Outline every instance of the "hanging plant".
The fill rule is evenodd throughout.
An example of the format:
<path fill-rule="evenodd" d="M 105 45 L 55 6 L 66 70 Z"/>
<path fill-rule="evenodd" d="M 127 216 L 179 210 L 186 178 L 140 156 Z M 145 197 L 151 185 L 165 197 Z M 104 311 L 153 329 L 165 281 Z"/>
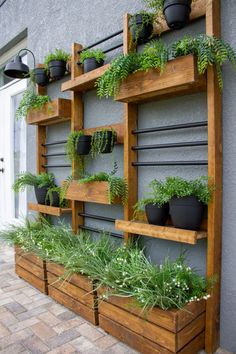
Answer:
<path fill-rule="evenodd" d="M 105 129 L 102 129 L 102 130 L 94 132 L 92 136 L 91 146 L 91 150 L 90 153 L 93 158 L 102 153 L 110 153 L 113 151 L 114 145 L 117 139 L 117 135 L 115 131 L 113 129 L 109 130 Z"/>
<path fill-rule="evenodd" d="M 84 73 L 91 71 L 100 67 L 103 65 L 106 57 L 102 50 L 98 49 L 96 50 L 86 50 L 81 52 L 80 56 L 80 60 L 83 65 L 84 69 Z"/>
<path fill-rule="evenodd" d="M 44 59 L 44 66 L 47 73 L 49 73 L 51 78 L 55 80 L 59 80 L 60 79 L 65 75 L 67 62 L 70 58 L 70 55 L 61 49 L 56 48 L 54 52 L 49 53 Z"/>
<path fill-rule="evenodd" d="M 71 162 L 75 162 L 80 173 L 82 173 L 84 169 L 84 160 L 82 155 L 88 154 L 90 150 L 91 143 L 91 139 L 90 135 L 89 141 L 80 140 L 85 138 L 88 137 L 84 135 L 83 131 L 75 131 L 70 133 L 65 147 L 67 157 Z M 80 141 L 82 144 L 82 149 L 81 146 Z"/>
<path fill-rule="evenodd" d="M 39 110 L 47 103 L 51 101 L 50 97 L 47 95 L 37 95 L 32 87 L 29 87 L 24 93 L 22 98 L 16 111 L 15 116 L 17 120 L 26 118 L 28 113 L 32 110 Z"/>
<path fill-rule="evenodd" d="M 131 40 L 129 44 L 129 45 L 131 49 L 133 43 L 135 45 L 144 43 L 153 36 L 153 25 L 155 18 L 155 14 L 146 12 L 142 11 L 138 13 L 133 15 L 132 16 L 129 21 L 129 27 L 131 36 Z"/>
<path fill-rule="evenodd" d="M 43 87 L 47 85 L 49 82 L 49 76 L 47 72 L 44 67 L 39 67 L 32 70 L 31 70 L 30 74 L 30 78 L 33 83 Z"/>

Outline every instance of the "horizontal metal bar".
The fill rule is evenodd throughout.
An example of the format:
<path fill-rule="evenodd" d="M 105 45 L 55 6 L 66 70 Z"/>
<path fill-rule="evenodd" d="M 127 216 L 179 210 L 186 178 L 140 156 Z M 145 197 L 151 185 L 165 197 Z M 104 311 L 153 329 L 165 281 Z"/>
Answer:
<path fill-rule="evenodd" d="M 42 165 L 43 168 L 69 168 L 72 166 L 70 165 L 63 165 L 57 164 L 59 165 L 55 165 L 45 164 L 47 165 Z"/>
<path fill-rule="evenodd" d="M 208 161 L 204 160 L 197 160 L 195 161 L 169 161 L 151 162 L 133 162 L 132 165 L 135 166 L 193 166 L 204 165 L 208 165 Z"/>
<path fill-rule="evenodd" d="M 197 142 L 192 142 L 174 143 L 158 144 L 150 145 L 132 146 L 132 150 L 142 150 L 159 149 L 170 148 L 189 147 L 200 146 L 204 146 L 208 145 L 208 142 L 206 141 L 195 141 Z"/>
<path fill-rule="evenodd" d="M 201 122 L 197 122 L 187 123 L 172 125 L 157 127 L 150 128 L 136 129 L 131 132 L 136 135 L 139 134 L 150 133 L 155 132 L 166 131 L 182 129 L 186 129 L 198 127 L 203 127 L 208 125 L 208 123 L 207 121 L 203 121 Z"/>
<path fill-rule="evenodd" d="M 121 43 L 120 43 L 109 48 L 105 50 L 103 50 L 103 53 L 107 53 L 114 50 L 123 46 L 123 42 Z"/>
<path fill-rule="evenodd" d="M 89 218 L 99 220 L 110 222 L 113 222 L 114 224 L 115 220 L 116 219 L 107 217 L 91 214 L 87 213 L 79 213 L 78 215 L 80 216 Z"/>
<path fill-rule="evenodd" d="M 50 146 L 54 145 L 63 144 L 67 143 L 67 140 L 60 140 L 62 141 L 57 141 L 49 143 L 42 144 L 42 146 Z"/>
<path fill-rule="evenodd" d="M 68 154 L 64 153 L 50 153 L 46 154 L 43 154 L 40 156 L 45 157 L 54 157 L 65 156 Z"/>
<path fill-rule="evenodd" d="M 113 237 L 119 238 L 123 239 L 123 236 L 119 234 L 107 231 L 102 230 L 95 228 L 87 226 L 84 226 L 80 225 L 79 228 L 81 228 L 83 230 L 91 231 L 97 233 L 107 232 L 108 233 Z"/>
<path fill-rule="evenodd" d="M 117 36 L 122 33 L 123 33 L 123 29 L 121 30 L 120 30 L 116 32 L 115 32 L 108 36 L 103 38 L 100 40 L 86 47 L 81 50 L 78 51 L 78 54 L 81 53 L 81 52 L 94 47 L 112 38 Z"/>

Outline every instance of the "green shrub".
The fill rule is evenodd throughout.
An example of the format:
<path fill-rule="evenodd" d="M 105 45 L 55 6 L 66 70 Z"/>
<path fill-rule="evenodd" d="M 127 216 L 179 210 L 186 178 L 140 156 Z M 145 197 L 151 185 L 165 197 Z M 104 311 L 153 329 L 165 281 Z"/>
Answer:
<path fill-rule="evenodd" d="M 15 116 L 17 120 L 26 118 L 28 113 L 32 110 L 34 109 L 39 110 L 47 103 L 51 101 L 49 96 L 47 95 L 37 95 L 34 91 L 33 89 L 27 89 L 24 93 L 22 98 L 16 111 L 16 115 Z"/>
<path fill-rule="evenodd" d="M 55 178 L 53 174 L 41 173 L 37 175 L 33 174 L 29 172 L 23 172 L 19 174 L 18 174 L 17 178 L 12 188 L 16 192 L 24 191 L 24 189 L 28 186 L 39 187 L 37 188 L 46 187 L 54 187 L 55 185 L 55 181 L 54 183 Z"/>
<path fill-rule="evenodd" d="M 80 56 L 80 60 L 82 64 L 83 64 L 86 59 L 94 58 L 98 63 L 105 61 L 106 56 L 105 55 L 102 50 L 98 49 L 96 50 L 86 50 L 81 52 Z"/>
<path fill-rule="evenodd" d="M 44 64 L 45 70 L 48 74 L 49 70 L 48 66 L 51 61 L 62 61 L 67 62 L 70 58 L 70 54 L 61 49 L 56 48 L 54 51 L 45 56 L 44 60 Z"/>

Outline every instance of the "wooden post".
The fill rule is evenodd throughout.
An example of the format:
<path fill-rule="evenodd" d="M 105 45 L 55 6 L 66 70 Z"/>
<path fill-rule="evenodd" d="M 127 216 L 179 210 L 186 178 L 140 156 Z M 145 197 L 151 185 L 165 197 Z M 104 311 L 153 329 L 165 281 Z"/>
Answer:
<path fill-rule="evenodd" d="M 82 94 L 78 92 L 72 92 L 72 106 L 71 127 L 71 131 L 77 131 L 83 129 L 83 105 Z M 83 202 L 73 201 L 71 202 L 72 214 L 72 229 L 76 234 L 79 230 L 79 225 L 83 225 L 84 221 L 84 217 L 78 216 L 78 214 L 83 212 Z M 71 79 L 73 80 L 78 76 L 82 74 L 82 70 L 81 66 L 78 66 L 79 56 L 78 51 L 82 49 L 81 45 L 74 42 L 72 46 L 71 69 Z M 72 165 L 72 175 L 74 179 L 78 178 L 78 168 L 77 164 L 73 162 Z"/>
<path fill-rule="evenodd" d="M 208 208 L 208 236 L 207 259 L 207 277 L 217 275 L 217 283 L 214 287 L 211 298 L 207 302 L 206 314 L 205 349 L 208 354 L 213 354 L 219 346 L 220 314 L 220 300 L 221 254 L 222 212 L 222 116 L 222 100 L 216 73 L 213 67 L 209 67 L 207 77 L 208 122 L 208 174 L 213 180 L 216 186 L 216 190 L 212 200 Z M 220 0 L 208 0 L 206 8 L 206 34 L 220 37 Z"/>

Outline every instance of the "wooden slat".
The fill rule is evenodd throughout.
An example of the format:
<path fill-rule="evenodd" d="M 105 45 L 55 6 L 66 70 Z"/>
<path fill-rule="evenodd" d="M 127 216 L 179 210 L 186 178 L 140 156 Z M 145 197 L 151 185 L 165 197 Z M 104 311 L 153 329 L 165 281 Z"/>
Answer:
<path fill-rule="evenodd" d="M 46 281 L 40 279 L 20 266 L 16 265 L 15 268 L 16 274 L 23 279 L 33 286 L 39 290 L 43 293 L 47 294 L 47 290 Z"/>
<path fill-rule="evenodd" d="M 71 212 L 71 208 L 64 208 L 49 206 L 40 204 L 28 203 L 28 209 L 31 210 L 39 212 L 45 214 L 56 216 L 61 216 L 62 214 Z"/>
<path fill-rule="evenodd" d="M 196 64 L 196 58 L 192 55 L 187 55 L 189 56 L 180 57 L 170 61 L 167 63 L 166 68 L 162 74 L 156 69 L 151 69 L 146 72 L 142 71 L 135 73 L 129 75 L 127 79 L 122 82 L 118 93 L 115 99 L 120 102 L 141 103 L 149 100 L 169 98 L 173 95 L 191 93 L 206 90 L 206 75 L 198 75 Z"/>
<path fill-rule="evenodd" d="M 103 129 L 110 130 L 112 129 L 116 131 L 117 135 L 117 144 L 123 144 L 124 142 L 124 125 L 121 123 L 117 123 L 119 124 L 115 124 L 100 126 L 92 128 L 83 129 L 84 134 L 88 134 L 88 135 L 92 134 L 96 131 L 102 130 Z"/>
<path fill-rule="evenodd" d="M 92 309 L 96 308 L 95 307 L 95 299 L 93 294 L 90 294 L 86 291 L 77 286 L 74 285 L 67 281 L 58 279 L 58 277 L 50 273 L 46 273 L 48 274 L 48 285 L 50 285 L 64 293 Z"/>
<path fill-rule="evenodd" d="M 41 109 L 37 110 L 32 110 L 27 116 L 27 124 L 36 125 L 50 125 L 66 121 L 71 119 L 71 100 L 66 99 L 58 98 L 44 105 Z"/>
<path fill-rule="evenodd" d="M 111 204 L 109 203 L 108 194 L 109 186 L 108 182 L 92 182 L 84 184 L 81 184 L 77 181 L 72 181 L 67 191 L 66 195 L 66 199 L 86 202 L 90 202 L 104 204 Z M 121 203 L 120 199 L 116 198 L 113 203 L 116 204 Z"/>
<path fill-rule="evenodd" d="M 207 304 L 206 313 L 206 333 L 205 346 L 208 354 L 213 354 L 219 346 L 220 330 L 220 298 L 221 284 L 220 280 L 221 276 L 221 263 L 222 241 L 222 98 L 217 79 L 217 75 L 213 67 L 209 67 L 207 75 L 207 93 L 208 115 L 208 175 L 212 178 L 212 182 L 216 184 L 216 189 L 213 195 L 211 202 L 208 207 L 208 235 L 207 258 L 207 277 L 217 275 L 217 282 L 214 287 L 212 295 Z M 221 31 L 220 10 L 221 7 L 220 0 L 208 0 L 206 14 L 206 34 L 215 36 L 220 38 Z"/>
<path fill-rule="evenodd" d="M 95 325 L 99 324 L 98 323 L 98 315 L 97 310 L 93 310 L 89 308 L 81 303 L 57 289 L 52 286 L 48 287 L 49 294 L 54 300 L 68 308 L 72 311 L 78 314 L 87 320 Z"/>
<path fill-rule="evenodd" d="M 193 321 L 183 329 L 179 332 L 177 333 L 176 342 L 176 347 L 177 351 L 181 349 L 191 341 L 191 340 L 204 331 L 205 327 L 205 313 L 204 313 L 199 316 Z"/>
<path fill-rule="evenodd" d="M 37 163 L 37 173 L 46 172 L 46 168 L 42 167 L 46 164 L 47 160 L 45 156 L 43 155 L 45 155 L 47 151 L 46 146 L 43 145 L 46 143 L 46 126 L 37 126 L 36 129 L 36 145 Z"/>
<path fill-rule="evenodd" d="M 18 246 L 15 246 L 15 255 L 18 255 L 29 261 L 34 264 L 42 268 L 44 267 L 45 263 L 43 260 L 34 254 L 25 252 L 23 249 Z"/>
<path fill-rule="evenodd" d="M 132 234 L 147 236 L 156 238 L 169 240 L 184 243 L 192 244 L 196 244 L 197 240 L 208 237 L 206 231 L 196 231 L 180 229 L 172 227 L 162 226 L 158 226 L 142 222 L 136 222 L 121 220 L 116 220 L 115 225 L 116 229 L 124 232 L 128 232 Z"/>
<path fill-rule="evenodd" d="M 69 91 L 69 90 L 77 92 L 81 92 L 93 89 L 94 87 L 95 82 L 99 77 L 103 75 L 104 72 L 108 69 L 110 65 L 106 63 L 106 65 L 79 76 L 74 79 L 70 80 L 61 84 L 61 91 Z"/>
<path fill-rule="evenodd" d="M 16 254 L 15 261 L 17 266 L 19 266 L 29 272 L 36 276 L 38 278 L 45 280 L 45 273 L 43 268 L 38 266 L 21 256 L 17 255 Z"/>

